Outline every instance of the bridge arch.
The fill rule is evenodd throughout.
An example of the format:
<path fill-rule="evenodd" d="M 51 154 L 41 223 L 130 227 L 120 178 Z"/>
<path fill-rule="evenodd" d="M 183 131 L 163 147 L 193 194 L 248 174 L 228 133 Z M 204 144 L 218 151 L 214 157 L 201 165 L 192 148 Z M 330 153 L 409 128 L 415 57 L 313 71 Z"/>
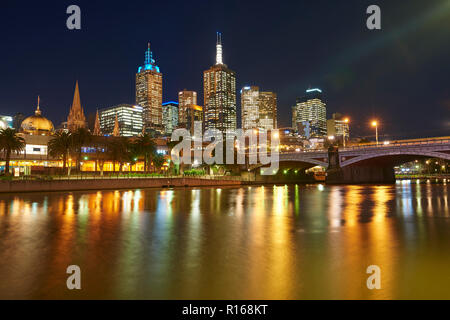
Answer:
<path fill-rule="evenodd" d="M 352 165 L 373 165 L 390 166 L 394 167 L 408 162 L 413 161 L 418 158 L 438 158 L 446 160 L 450 160 L 450 153 L 441 152 L 433 151 L 420 151 L 416 150 L 412 151 L 402 150 L 397 151 L 393 151 L 378 153 L 380 152 L 374 152 L 363 154 L 356 156 L 346 156 L 345 154 L 341 155 L 341 167 L 346 167 Z"/>

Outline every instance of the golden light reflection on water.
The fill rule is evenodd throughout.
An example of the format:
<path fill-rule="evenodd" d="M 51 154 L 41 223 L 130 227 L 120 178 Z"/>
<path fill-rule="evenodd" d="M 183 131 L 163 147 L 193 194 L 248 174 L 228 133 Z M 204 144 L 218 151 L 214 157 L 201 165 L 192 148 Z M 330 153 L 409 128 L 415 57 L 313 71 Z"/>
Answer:
<path fill-rule="evenodd" d="M 0 298 L 64 298 L 249 299 L 345 299 L 450 298 L 450 281 L 447 275 L 450 264 L 450 256 L 442 254 L 450 249 L 450 228 L 447 184 L 413 183 L 406 181 L 394 185 L 340 186 L 294 185 L 256 186 L 237 188 L 153 189 L 11 195 L 0 195 Z M 65 269 L 73 263 L 81 266 L 83 273 L 84 292 L 73 293 L 65 289 Z M 368 290 L 366 268 L 370 265 L 379 265 L 382 271 L 382 290 Z"/>

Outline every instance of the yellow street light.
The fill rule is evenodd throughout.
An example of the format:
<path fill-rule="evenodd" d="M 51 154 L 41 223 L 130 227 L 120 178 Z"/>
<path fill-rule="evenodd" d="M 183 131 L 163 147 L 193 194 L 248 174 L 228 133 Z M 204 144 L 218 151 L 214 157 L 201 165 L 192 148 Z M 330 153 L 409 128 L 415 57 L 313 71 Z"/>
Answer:
<path fill-rule="evenodd" d="M 346 144 L 345 146 L 346 142 L 346 129 L 344 126 L 343 135 L 343 146 L 345 149 Z M 349 118 L 345 118 L 344 121 L 347 125 L 349 122 Z"/>
<path fill-rule="evenodd" d="M 374 127 L 375 127 L 376 135 L 376 143 L 378 146 L 378 122 L 374 120 L 374 122 L 373 120 L 371 124 L 373 128 Z"/>

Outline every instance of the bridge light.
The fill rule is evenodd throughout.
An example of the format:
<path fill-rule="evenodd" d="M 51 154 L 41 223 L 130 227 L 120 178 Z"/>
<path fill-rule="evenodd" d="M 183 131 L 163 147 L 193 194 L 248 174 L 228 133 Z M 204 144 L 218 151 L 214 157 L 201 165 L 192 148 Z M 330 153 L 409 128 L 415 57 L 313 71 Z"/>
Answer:
<path fill-rule="evenodd" d="M 376 127 L 378 125 L 377 121 L 372 121 L 371 125 L 374 127 Z"/>
<path fill-rule="evenodd" d="M 384 141 L 384 145 L 389 145 L 391 143 L 388 141 Z"/>

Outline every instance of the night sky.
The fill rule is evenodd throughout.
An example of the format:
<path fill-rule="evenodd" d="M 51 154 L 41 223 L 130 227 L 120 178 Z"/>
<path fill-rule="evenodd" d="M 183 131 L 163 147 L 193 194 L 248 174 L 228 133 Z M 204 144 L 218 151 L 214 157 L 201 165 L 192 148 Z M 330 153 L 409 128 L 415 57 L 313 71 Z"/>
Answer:
<path fill-rule="evenodd" d="M 163 74 L 163 101 L 176 100 L 178 91 L 185 88 L 199 92 L 199 104 L 203 105 L 202 75 L 215 61 L 216 31 L 223 33 L 224 63 L 237 73 L 237 93 L 244 85 L 257 85 L 263 90 L 276 92 L 278 96 L 278 120 L 280 126 L 291 126 L 291 107 L 309 86 L 323 89 L 329 119 L 333 112 L 340 112 L 351 118 L 351 136 L 369 136 L 374 134 L 368 123 L 374 117 L 380 120 L 380 134 L 386 137 L 421 137 L 450 135 L 450 0 L 369 1 L 359 0 L 336 1 L 264 1 L 205 1 L 94 1 L 30 1 L 0 0 L 0 114 L 11 115 L 19 111 L 28 116 L 35 111 L 37 95 L 41 95 L 42 114 L 58 125 L 67 118 L 76 80 L 79 80 L 82 104 L 87 115 L 98 109 L 121 103 L 135 104 L 135 73 L 144 60 L 144 52 L 150 40 L 154 57 Z M 381 6 L 382 30 L 371 31 L 366 28 L 366 9 L 371 3 Z M 72 4 L 80 5 L 82 15 L 81 31 L 66 29 L 66 8 Z M 238 115 L 240 115 L 240 97 L 238 93 Z"/>

